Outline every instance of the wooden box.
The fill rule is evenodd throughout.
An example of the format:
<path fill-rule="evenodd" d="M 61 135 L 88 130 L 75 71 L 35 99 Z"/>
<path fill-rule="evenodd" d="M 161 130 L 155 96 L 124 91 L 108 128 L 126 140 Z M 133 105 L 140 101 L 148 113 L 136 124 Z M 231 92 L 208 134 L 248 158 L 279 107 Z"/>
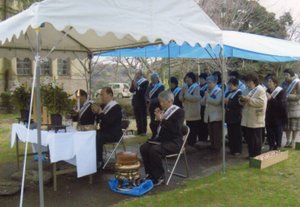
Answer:
<path fill-rule="evenodd" d="M 250 167 L 252 167 L 262 169 L 268 167 L 285 160 L 288 159 L 288 150 L 284 151 L 274 150 L 262 154 L 250 159 L 250 163 L 249 161 Z"/>
<path fill-rule="evenodd" d="M 300 142 L 296 142 L 295 145 L 295 150 L 300 150 Z"/>

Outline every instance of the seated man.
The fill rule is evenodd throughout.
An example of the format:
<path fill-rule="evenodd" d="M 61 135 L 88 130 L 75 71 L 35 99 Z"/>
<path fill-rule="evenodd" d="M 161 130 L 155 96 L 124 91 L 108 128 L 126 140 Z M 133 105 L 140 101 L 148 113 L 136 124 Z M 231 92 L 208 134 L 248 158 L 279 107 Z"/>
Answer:
<path fill-rule="evenodd" d="M 103 144 L 111 142 L 118 142 L 122 135 L 122 130 L 121 126 L 122 116 L 121 106 L 117 102 L 113 100 L 113 90 L 109 87 L 104 87 L 101 91 L 100 96 L 102 105 L 100 106 L 94 104 L 92 107 L 93 112 L 97 114 L 97 123 L 101 126 L 97 131 L 96 143 L 97 151 L 97 168 L 101 168 L 103 161 Z"/>
<path fill-rule="evenodd" d="M 79 88 L 79 92 L 77 89 L 75 93 L 77 100 L 78 98 L 80 103 L 79 105 L 79 109 L 77 105 L 77 108 L 75 114 L 73 115 L 72 116 L 74 120 L 77 120 L 79 125 L 94 125 L 95 121 L 95 115 L 91 107 L 93 103 L 94 102 L 90 101 L 87 97 L 87 93 L 84 90 L 80 89 Z"/>
<path fill-rule="evenodd" d="M 146 178 L 152 179 L 155 185 L 161 185 L 164 181 L 164 169 L 162 163 L 162 158 L 169 154 L 178 153 L 181 147 L 183 142 L 182 137 L 182 128 L 184 120 L 184 111 L 176 105 L 173 105 L 174 99 L 174 95 L 169 91 L 165 91 L 160 93 L 158 97 L 160 105 L 163 110 L 162 112 L 158 107 L 155 111 L 155 116 L 156 120 L 160 122 L 160 124 L 157 130 L 157 135 L 153 138 L 145 143 L 140 147 L 140 150 L 145 168 Z"/>

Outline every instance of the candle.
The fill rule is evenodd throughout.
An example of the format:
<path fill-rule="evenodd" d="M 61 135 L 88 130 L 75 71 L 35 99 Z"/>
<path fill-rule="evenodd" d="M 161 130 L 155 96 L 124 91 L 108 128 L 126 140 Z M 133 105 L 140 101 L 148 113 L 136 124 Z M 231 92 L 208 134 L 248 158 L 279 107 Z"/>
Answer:
<path fill-rule="evenodd" d="M 80 107 L 80 89 L 78 89 L 77 92 L 77 109 L 79 113 Z"/>

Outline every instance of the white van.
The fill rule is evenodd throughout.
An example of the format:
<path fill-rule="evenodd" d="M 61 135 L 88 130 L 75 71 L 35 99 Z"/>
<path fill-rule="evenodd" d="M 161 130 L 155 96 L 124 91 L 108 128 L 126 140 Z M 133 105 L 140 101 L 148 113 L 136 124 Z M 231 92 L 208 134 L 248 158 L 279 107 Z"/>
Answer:
<path fill-rule="evenodd" d="M 127 98 L 131 97 L 131 95 L 130 90 L 129 92 L 130 87 L 128 83 L 110 83 L 109 82 L 108 87 L 111 87 L 113 91 L 114 97 L 123 98 Z M 96 93 L 96 97 L 97 96 L 100 94 L 101 90 L 100 88 Z"/>

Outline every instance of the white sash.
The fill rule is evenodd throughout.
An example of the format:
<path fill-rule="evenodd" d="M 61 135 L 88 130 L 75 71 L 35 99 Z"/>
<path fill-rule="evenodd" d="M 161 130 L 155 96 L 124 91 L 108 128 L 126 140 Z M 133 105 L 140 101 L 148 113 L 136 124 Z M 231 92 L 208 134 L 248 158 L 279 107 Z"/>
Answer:
<path fill-rule="evenodd" d="M 215 88 L 210 92 L 210 97 L 214 98 L 212 97 L 215 96 L 221 91 L 219 87 L 217 86 L 213 87 Z"/>
<path fill-rule="evenodd" d="M 286 93 L 287 96 L 290 95 L 290 94 L 293 90 L 295 88 L 296 84 L 300 82 L 300 80 L 297 78 L 296 77 L 288 87 L 287 90 L 287 95 Z"/>
<path fill-rule="evenodd" d="M 256 91 L 257 93 L 257 87 L 259 86 L 256 87 L 249 92 L 248 95 L 250 98 L 255 95 Z"/>
<path fill-rule="evenodd" d="M 172 94 L 173 92 L 174 98 L 175 98 L 181 90 L 181 88 L 177 87 L 173 90 Z"/>
<path fill-rule="evenodd" d="M 233 99 L 239 91 L 240 91 L 242 90 L 238 89 L 234 92 L 230 92 L 228 96 L 226 97 L 229 99 Z"/>
<path fill-rule="evenodd" d="M 79 112 L 78 118 L 80 121 L 80 119 L 84 113 L 88 108 L 90 105 L 91 104 L 94 102 L 87 100 L 80 109 Z"/>
<path fill-rule="evenodd" d="M 163 85 L 160 83 L 156 83 L 149 93 L 149 98 L 151 99 L 154 94 L 159 88 L 159 87 Z"/>
<path fill-rule="evenodd" d="M 275 99 L 276 97 L 283 89 L 283 88 L 279 86 L 277 87 L 276 88 L 271 94 L 271 97 Z"/>
<path fill-rule="evenodd" d="M 163 119 L 167 120 L 181 107 L 175 106 L 177 105 L 172 105 L 172 107 L 171 105 L 163 115 Z M 161 125 L 159 125 L 157 129 L 157 133 L 156 137 L 157 139 L 161 130 Z"/>
<path fill-rule="evenodd" d="M 199 84 L 197 83 L 193 83 L 188 89 L 188 93 L 192 95 L 193 92 L 198 85 L 199 87 Z"/>
<path fill-rule="evenodd" d="M 200 91 L 206 91 L 208 87 L 208 84 L 203 84 L 205 85 L 201 87 L 200 85 Z"/>
<path fill-rule="evenodd" d="M 111 109 L 113 107 L 118 104 L 116 101 L 113 100 L 111 101 L 104 107 L 103 112 L 105 114 L 107 114 Z"/>
<path fill-rule="evenodd" d="M 137 89 L 139 90 L 141 84 L 147 80 L 148 79 L 146 79 L 143 77 L 141 78 L 137 81 L 136 80 Z"/>

